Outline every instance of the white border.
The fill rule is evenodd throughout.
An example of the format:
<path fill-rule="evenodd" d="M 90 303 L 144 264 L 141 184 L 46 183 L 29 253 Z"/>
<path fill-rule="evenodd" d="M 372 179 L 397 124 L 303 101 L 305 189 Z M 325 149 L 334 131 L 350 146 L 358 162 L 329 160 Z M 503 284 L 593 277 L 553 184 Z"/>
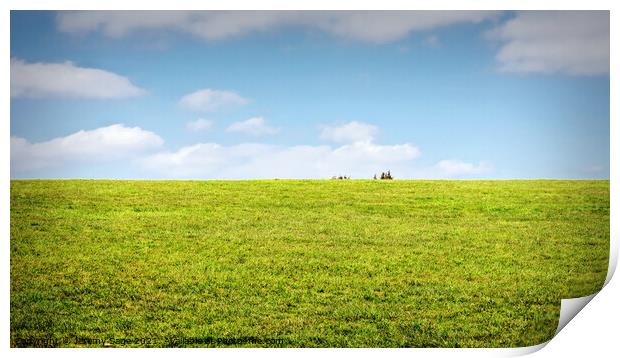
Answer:
<path fill-rule="evenodd" d="M 74 0 L 59 1 L 31 0 L 26 1 L 6 0 L 2 2 L 3 11 L 0 20 L 3 35 L 1 39 L 4 63 L 5 79 L 10 78 L 10 50 L 9 43 L 10 23 L 10 9 L 168 9 L 328 9 L 332 10 L 347 9 L 428 9 L 476 10 L 519 9 L 543 10 L 554 9 L 577 10 L 611 10 L 611 98 L 619 98 L 617 68 L 618 17 L 616 12 L 619 8 L 618 2 L 601 0 L 577 1 L 557 1 L 515 0 L 499 2 L 495 0 L 470 0 L 466 2 L 457 0 L 413 1 L 355 1 L 325 0 L 300 2 L 267 0 L 257 2 L 238 0 L 227 0 L 216 3 L 192 0 L 177 0 L 173 2 L 157 1 L 146 3 L 111 0 L 99 3 Z M 541 350 L 536 355 L 542 357 L 617 352 L 617 340 L 620 294 L 620 286 L 617 279 L 610 281 L 613 271 L 608 274 L 608 284 L 576 318 Z M 17 349 L 8 349 L 10 342 L 9 282 L 10 256 L 9 238 L 10 160 L 10 121 L 10 83 L 6 79 L 2 88 L 2 101 L 5 114 L 0 127 L 2 137 L 0 162 L 2 173 L 0 193 L 1 197 L 0 212 L 2 236 L 2 258 L 0 268 L 2 293 L 0 297 L 2 323 L 0 330 L 1 348 L 16 356 L 44 353 L 52 356 L 81 355 L 85 353 L 101 356 L 111 353 L 102 349 L 53 349 L 49 350 Z M 502 349 L 383 349 L 347 350 L 321 349 L 316 350 L 300 349 L 276 350 L 272 349 L 211 349 L 207 351 L 200 349 L 173 350 L 189 356 L 248 354 L 259 356 L 283 356 L 292 353 L 303 356 L 320 354 L 326 356 L 355 355 L 426 356 L 503 356 L 529 352 L 527 348 L 522 350 Z M 611 250 L 617 253 L 618 225 L 617 205 L 619 198 L 617 187 L 618 169 L 619 134 L 617 105 L 612 99 L 610 116 L 611 154 Z M 158 356 L 168 355 L 172 350 L 152 349 L 116 349 L 113 354 L 146 354 Z M 529 350 L 540 348 L 532 346 Z M 616 265 L 610 261 L 610 267 Z"/>

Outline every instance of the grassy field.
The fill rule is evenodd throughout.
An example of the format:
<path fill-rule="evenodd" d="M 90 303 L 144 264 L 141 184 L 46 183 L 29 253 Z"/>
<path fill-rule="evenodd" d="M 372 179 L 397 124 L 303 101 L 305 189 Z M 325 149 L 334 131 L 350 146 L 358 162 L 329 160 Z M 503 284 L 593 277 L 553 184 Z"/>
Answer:
<path fill-rule="evenodd" d="M 212 346 L 377 347 L 511 347 L 538 344 L 551 338 L 556 329 L 561 299 L 591 294 L 601 288 L 607 272 L 609 243 L 609 181 L 383 181 L 359 180 L 175 181 L 20 180 L 11 182 L 11 346 Z"/>

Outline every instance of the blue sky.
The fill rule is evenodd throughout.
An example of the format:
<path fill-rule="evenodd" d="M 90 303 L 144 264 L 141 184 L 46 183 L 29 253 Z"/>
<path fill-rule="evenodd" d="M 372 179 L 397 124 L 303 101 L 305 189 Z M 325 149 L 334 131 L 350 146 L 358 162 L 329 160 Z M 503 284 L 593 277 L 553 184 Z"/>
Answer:
<path fill-rule="evenodd" d="M 182 179 L 327 178 L 339 174 L 364 179 L 389 168 L 397 178 L 496 179 L 525 178 L 609 178 L 609 12 L 298 12 L 12 12 L 11 17 L 11 178 L 111 178 Z"/>

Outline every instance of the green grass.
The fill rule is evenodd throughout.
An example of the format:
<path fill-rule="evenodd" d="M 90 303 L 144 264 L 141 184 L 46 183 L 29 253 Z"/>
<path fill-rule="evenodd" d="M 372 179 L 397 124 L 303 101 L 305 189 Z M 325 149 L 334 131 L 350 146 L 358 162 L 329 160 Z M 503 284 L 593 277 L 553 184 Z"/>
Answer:
<path fill-rule="evenodd" d="M 511 347 L 538 344 L 553 337 L 559 316 L 560 299 L 588 295 L 600 289 L 607 273 L 609 242 L 609 181 L 377 181 L 363 180 L 172 181 L 20 180 L 11 182 L 11 346 L 185 346 L 402 347 Z"/>

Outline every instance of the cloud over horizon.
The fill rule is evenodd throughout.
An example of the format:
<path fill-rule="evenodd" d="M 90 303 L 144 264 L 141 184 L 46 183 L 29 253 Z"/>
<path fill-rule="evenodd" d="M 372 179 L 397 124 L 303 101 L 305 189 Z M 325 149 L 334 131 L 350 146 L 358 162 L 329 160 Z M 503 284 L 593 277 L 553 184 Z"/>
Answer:
<path fill-rule="evenodd" d="M 385 170 L 387 166 L 405 168 L 420 155 L 419 149 L 411 144 L 389 145 L 381 145 L 360 142 L 334 148 L 326 145 L 314 146 L 307 145 L 283 146 L 255 143 L 248 143 L 226 146 L 215 143 L 201 143 L 180 148 L 176 151 L 165 151 L 145 157 L 142 164 L 146 169 L 160 175 L 172 176 L 176 178 L 244 179 L 291 178 L 328 178 L 334 175 L 350 175 L 354 178 L 371 178 L 373 174 Z"/>
<path fill-rule="evenodd" d="M 334 175 L 350 175 L 356 178 L 371 178 L 373 174 L 389 169 L 396 170 L 403 175 L 410 172 L 411 163 L 420 156 L 420 150 L 410 143 L 386 145 L 360 141 L 334 147 L 327 145 L 297 145 L 287 146 L 258 143 L 242 143 L 228 146 L 215 143 L 199 143 L 182 147 L 173 151 L 162 149 L 163 139 L 153 132 L 137 127 L 128 127 L 122 124 L 116 124 L 90 130 L 81 130 L 63 137 L 58 137 L 47 141 L 32 143 L 21 137 L 11 137 L 11 173 L 13 177 L 44 169 L 51 170 L 69 166 L 91 166 L 106 163 L 137 166 L 150 177 L 163 178 L 239 179 L 260 178 L 328 178 Z"/>
<path fill-rule="evenodd" d="M 164 143 L 163 139 L 156 134 L 137 127 L 128 127 L 122 124 L 116 124 L 91 130 L 81 130 L 72 134 L 42 142 L 32 143 L 21 137 L 11 137 L 11 173 L 18 172 L 24 172 L 44 168 L 52 168 L 71 163 L 85 163 L 92 164 L 136 157 L 138 155 L 159 147 Z"/>

